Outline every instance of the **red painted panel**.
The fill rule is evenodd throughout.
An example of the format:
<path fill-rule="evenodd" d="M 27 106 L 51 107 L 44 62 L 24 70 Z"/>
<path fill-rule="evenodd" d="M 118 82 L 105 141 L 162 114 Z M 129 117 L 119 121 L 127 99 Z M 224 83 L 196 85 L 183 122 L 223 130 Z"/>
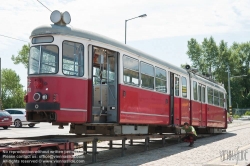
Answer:
<path fill-rule="evenodd" d="M 87 121 L 87 112 L 79 111 L 66 111 L 59 110 L 55 111 L 57 115 L 57 122 L 63 122 L 67 123 L 73 121 L 75 122 L 73 123 L 82 123 Z"/>
<path fill-rule="evenodd" d="M 174 100 L 174 123 L 175 125 L 179 125 L 180 127 L 181 123 L 180 125 L 181 119 L 180 120 L 181 116 L 181 98 L 177 97 L 175 97 Z"/>
<path fill-rule="evenodd" d="M 201 117 L 201 125 L 202 127 L 206 127 L 207 125 L 207 104 L 202 103 Z"/>
<path fill-rule="evenodd" d="M 225 109 L 220 107 L 211 105 L 207 105 L 207 126 L 210 127 L 219 127 L 223 128 L 226 126 L 225 117 L 226 119 Z"/>
<path fill-rule="evenodd" d="M 127 86 L 123 85 L 119 85 L 120 93 L 119 97 L 120 123 L 141 124 L 157 124 L 168 125 L 169 123 L 169 106 L 170 100 L 169 95 L 155 92 L 135 87 Z"/>
<path fill-rule="evenodd" d="M 191 125 L 196 126 L 200 126 L 201 114 L 201 103 L 197 101 L 191 101 Z"/>
<path fill-rule="evenodd" d="M 61 121 L 68 122 L 86 122 L 87 118 L 87 113 L 83 111 L 87 111 L 88 103 L 88 81 L 86 80 L 62 77 L 52 77 L 45 76 L 47 77 L 29 77 L 28 80 L 27 95 L 28 93 L 28 102 L 35 102 L 33 98 L 34 93 L 39 92 L 42 94 L 46 94 L 50 97 L 45 101 L 42 100 L 37 102 L 43 103 L 48 102 L 56 102 L 60 103 L 60 107 L 62 110 L 54 110 L 58 113 L 57 116 L 58 121 L 63 122 Z M 56 95 L 56 101 L 54 101 L 54 95 Z M 62 111 L 64 109 L 69 111 Z"/>
<path fill-rule="evenodd" d="M 187 99 L 183 99 L 182 97 L 181 102 L 181 125 L 182 125 L 186 122 L 190 123 L 190 113 L 189 104 L 189 100 Z"/>
<path fill-rule="evenodd" d="M 93 94 L 92 90 L 93 88 L 93 84 L 92 80 L 88 80 L 88 107 L 87 105 L 88 111 L 87 122 L 90 123 L 92 122 L 92 92 Z"/>

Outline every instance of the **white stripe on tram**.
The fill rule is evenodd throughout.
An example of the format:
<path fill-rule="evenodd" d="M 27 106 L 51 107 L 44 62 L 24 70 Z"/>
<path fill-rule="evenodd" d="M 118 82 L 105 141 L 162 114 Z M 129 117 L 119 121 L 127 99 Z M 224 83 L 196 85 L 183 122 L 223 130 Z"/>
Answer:
<path fill-rule="evenodd" d="M 86 112 L 88 111 L 84 109 L 80 109 L 66 108 L 60 108 L 60 110 L 67 111 L 76 111 L 80 112 L 78 111 L 82 112 Z"/>
<path fill-rule="evenodd" d="M 156 116 L 169 117 L 168 115 L 152 114 L 141 113 L 133 112 L 127 112 L 121 111 L 121 113 L 126 114 L 140 115 L 152 116 Z"/>
<path fill-rule="evenodd" d="M 207 121 L 214 122 L 225 122 L 223 121 L 211 120 L 207 120 Z"/>

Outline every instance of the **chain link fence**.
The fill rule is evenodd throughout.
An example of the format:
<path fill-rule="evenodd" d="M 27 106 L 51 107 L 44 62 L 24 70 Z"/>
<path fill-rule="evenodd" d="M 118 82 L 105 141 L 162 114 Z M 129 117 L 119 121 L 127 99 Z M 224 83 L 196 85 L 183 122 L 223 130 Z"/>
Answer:
<path fill-rule="evenodd" d="M 245 109 L 241 108 L 233 108 L 232 111 L 233 115 L 237 115 L 242 116 L 243 115 L 248 111 L 250 111 L 250 108 L 243 108 Z"/>

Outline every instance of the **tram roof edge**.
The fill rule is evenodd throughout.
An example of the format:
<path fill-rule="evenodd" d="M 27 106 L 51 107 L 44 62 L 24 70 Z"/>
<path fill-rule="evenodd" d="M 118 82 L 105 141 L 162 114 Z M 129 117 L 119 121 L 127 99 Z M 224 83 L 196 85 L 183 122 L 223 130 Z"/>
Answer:
<path fill-rule="evenodd" d="M 124 44 L 120 42 L 105 36 L 89 31 L 79 29 L 75 28 L 72 28 L 68 26 L 63 26 L 52 24 L 50 26 L 46 25 L 40 26 L 34 29 L 32 32 L 30 37 L 38 35 L 44 35 L 55 34 L 68 35 L 73 36 L 80 37 L 96 41 L 111 45 L 125 50 L 129 52 L 133 53 L 139 56 L 144 57 L 150 60 L 160 64 L 177 71 L 181 73 L 187 74 L 187 72 L 186 70 L 171 64 L 155 57 L 146 53 L 129 46 Z"/>

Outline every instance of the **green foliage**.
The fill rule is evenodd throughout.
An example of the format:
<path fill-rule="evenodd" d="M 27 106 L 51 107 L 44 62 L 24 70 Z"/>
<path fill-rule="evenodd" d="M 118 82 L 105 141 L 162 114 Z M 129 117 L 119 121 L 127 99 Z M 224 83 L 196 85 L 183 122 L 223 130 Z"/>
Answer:
<path fill-rule="evenodd" d="M 22 108 L 25 106 L 24 99 L 25 91 L 23 91 L 23 87 L 20 83 L 20 78 L 13 69 L 2 69 L 2 98 L 1 96 L 2 103 L 2 107 L 5 108 Z"/>
<path fill-rule="evenodd" d="M 238 115 L 233 115 L 233 119 L 237 119 L 241 117 Z"/>
<path fill-rule="evenodd" d="M 244 115 L 249 116 L 250 116 L 250 111 L 246 111 Z"/>
<path fill-rule="evenodd" d="M 24 65 L 26 69 L 27 67 L 28 69 L 28 60 L 30 48 L 30 47 L 29 43 L 28 45 L 23 45 L 22 49 L 19 51 L 18 56 L 15 57 L 13 54 L 11 58 L 15 65 L 16 64 L 20 64 L 20 63 Z"/>
<path fill-rule="evenodd" d="M 234 108 L 238 107 L 243 108 L 250 107 L 250 62 L 250 42 L 242 43 L 235 43 L 230 47 L 227 46 L 227 42 L 223 41 L 223 40 L 217 45 L 212 37 L 208 38 L 210 39 L 205 38 L 201 44 L 196 41 L 195 39 L 191 38 L 188 42 L 188 49 L 187 54 L 191 60 L 193 68 L 198 68 L 200 72 L 204 75 L 209 76 L 213 78 L 217 81 L 223 83 L 225 86 L 226 90 L 228 90 L 228 68 L 229 66 L 231 76 L 237 76 L 248 75 L 245 77 L 239 77 L 231 78 L 230 82 L 232 105 Z"/>

